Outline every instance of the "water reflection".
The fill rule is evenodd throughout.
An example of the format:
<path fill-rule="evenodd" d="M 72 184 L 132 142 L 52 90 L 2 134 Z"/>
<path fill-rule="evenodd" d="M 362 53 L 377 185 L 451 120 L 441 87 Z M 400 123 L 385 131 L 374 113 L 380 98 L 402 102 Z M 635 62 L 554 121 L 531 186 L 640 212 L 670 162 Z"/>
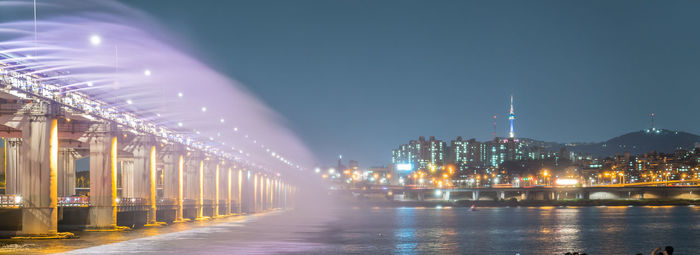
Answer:
<path fill-rule="evenodd" d="M 413 217 L 416 211 L 412 208 L 399 208 L 396 212 L 396 217 L 395 218 L 397 226 L 401 226 L 394 233 L 394 237 L 395 247 L 393 252 L 396 254 L 416 254 L 417 243 L 416 236 L 416 230 L 414 227 L 415 223 Z"/>
<path fill-rule="evenodd" d="M 169 253 L 246 254 L 498 254 L 560 254 L 573 251 L 582 251 L 591 254 L 646 254 L 656 246 L 674 245 L 678 254 L 691 254 L 700 249 L 700 209 L 691 207 L 651 208 L 643 207 L 570 207 L 566 208 L 482 208 L 477 211 L 470 211 L 466 208 L 338 208 L 325 214 L 294 213 L 290 212 L 272 214 L 262 217 L 250 217 L 232 221 L 205 223 L 196 229 L 184 224 L 163 228 L 156 228 L 130 233 L 99 233 L 100 238 L 22 243 L 22 245 L 38 245 L 45 250 L 30 247 L 23 251 L 62 251 L 110 242 L 118 243 L 76 251 L 82 253 L 118 253 L 126 249 L 136 252 Z M 23 248 L 16 245 L 6 249 Z"/>

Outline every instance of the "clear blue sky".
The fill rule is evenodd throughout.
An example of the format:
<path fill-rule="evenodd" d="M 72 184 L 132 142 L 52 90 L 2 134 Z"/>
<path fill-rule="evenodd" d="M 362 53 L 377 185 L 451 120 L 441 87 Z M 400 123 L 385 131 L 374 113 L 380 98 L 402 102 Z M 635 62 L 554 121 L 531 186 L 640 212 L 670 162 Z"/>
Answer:
<path fill-rule="evenodd" d="M 391 149 L 416 137 L 433 135 L 448 141 L 457 136 L 491 139 L 492 115 L 499 115 L 499 135 L 505 135 L 509 95 L 514 93 L 516 106 L 516 135 L 550 141 L 599 141 L 649 126 L 649 112 L 656 112 L 658 127 L 700 133 L 700 116 L 696 112 L 700 90 L 700 1 L 419 1 L 395 0 L 310 1 L 304 0 L 280 1 L 146 1 L 124 0 L 127 4 L 150 13 L 184 41 L 178 42 L 213 67 L 239 80 L 287 119 L 290 125 L 324 163 L 333 163 L 339 153 L 346 159 L 357 159 L 364 166 L 390 163 Z"/>

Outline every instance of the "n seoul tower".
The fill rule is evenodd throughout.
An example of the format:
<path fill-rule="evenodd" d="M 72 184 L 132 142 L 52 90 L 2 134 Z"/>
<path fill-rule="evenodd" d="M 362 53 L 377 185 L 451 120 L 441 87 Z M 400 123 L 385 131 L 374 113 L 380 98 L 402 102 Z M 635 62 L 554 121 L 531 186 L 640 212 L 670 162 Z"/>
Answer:
<path fill-rule="evenodd" d="M 514 130 L 514 123 L 515 117 L 513 103 L 513 95 L 511 95 L 510 100 L 510 112 L 508 118 L 510 122 L 510 126 L 509 135 L 510 138 L 514 138 L 515 137 Z"/>

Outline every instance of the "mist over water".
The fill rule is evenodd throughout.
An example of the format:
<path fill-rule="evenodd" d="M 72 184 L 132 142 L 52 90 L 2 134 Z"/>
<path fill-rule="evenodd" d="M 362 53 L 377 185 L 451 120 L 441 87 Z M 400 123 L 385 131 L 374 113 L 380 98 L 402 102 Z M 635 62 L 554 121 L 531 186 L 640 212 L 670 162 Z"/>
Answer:
<path fill-rule="evenodd" d="M 0 61 L 6 69 L 39 75 L 38 82 L 59 87 L 64 91 L 78 91 L 124 111 L 130 111 L 141 117 L 179 132 L 231 153 L 241 162 L 252 164 L 291 177 L 304 176 L 317 160 L 299 138 L 286 127 L 284 118 L 268 107 L 232 78 L 218 72 L 182 49 L 186 43 L 182 39 L 172 35 L 146 14 L 115 1 L 38 1 L 36 27 L 34 21 L 33 1 L 0 1 Z"/>

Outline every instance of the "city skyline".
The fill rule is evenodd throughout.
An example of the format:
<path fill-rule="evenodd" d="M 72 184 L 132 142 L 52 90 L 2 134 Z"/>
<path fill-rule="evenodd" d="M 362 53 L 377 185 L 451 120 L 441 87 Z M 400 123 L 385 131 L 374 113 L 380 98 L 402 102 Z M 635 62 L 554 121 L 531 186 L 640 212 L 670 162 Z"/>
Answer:
<path fill-rule="evenodd" d="M 155 2 L 123 1 L 170 23 L 162 24 L 184 38 L 181 44 L 193 46 L 206 63 L 239 80 L 284 117 L 286 121 L 304 140 L 322 163 L 332 163 L 338 153 L 371 165 L 385 163 L 390 156 L 385 152 L 409 138 L 427 134 L 441 137 L 468 136 L 483 140 L 493 137 L 492 115 L 498 115 L 499 136 L 506 136 L 508 95 L 515 94 L 518 111 L 517 130 L 519 136 L 556 142 L 600 141 L 632 131 L 647 128 L 649 112 L 657 113 L 657 127 L 699 133 L 700 120 L 692 117 L 693 95 L 700 93 L 700 77 L 691 71 L 695 61 L 694 47 L 700 43 L 700 36 L 686 32 L 699 21 L 700 2 L 680 6 L 660 3 L 637 4 L 633 1 L 597 2 L 587 4 L 571 2 L 508 2 L 504 4 L 489 2 L 441 2 L 437 3 L 386 1 L 378 2 L 356 1 L 331 4 L 314 1 L 298 1 L 268 5 L 263 2 L 220 2 L 215 8 L 186 1 L 172 1 L 165 5 Z M 673 20 L 664 13 L 673 13 Z"/>

